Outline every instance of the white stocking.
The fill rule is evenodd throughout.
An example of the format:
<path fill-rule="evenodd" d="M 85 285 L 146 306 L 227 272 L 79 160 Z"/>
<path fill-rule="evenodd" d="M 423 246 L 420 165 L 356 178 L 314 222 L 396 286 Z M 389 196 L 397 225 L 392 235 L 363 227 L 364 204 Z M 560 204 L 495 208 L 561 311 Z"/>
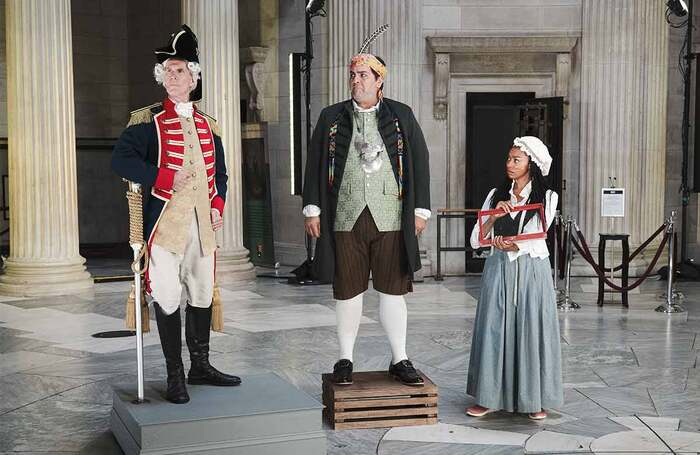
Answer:
<path fill-rule="evenodd" d="M 363 302 L 363 292 L 348 300 L 336 300 L 337 333 L 340 349 L 340 359 L 347 359 L 353 362 L 353 354 L 354 346 L 362 316 Z"/>
<path fill-rule="evenodd" d="M 385 331 L 391 347 L 393 364 L 408 358 L 406 352 L 407 313 L 407 307 L 403 296 L 397 295 L 389 295 L 379 292 L 380 299 L 379 314 L 380 321 Z"/>

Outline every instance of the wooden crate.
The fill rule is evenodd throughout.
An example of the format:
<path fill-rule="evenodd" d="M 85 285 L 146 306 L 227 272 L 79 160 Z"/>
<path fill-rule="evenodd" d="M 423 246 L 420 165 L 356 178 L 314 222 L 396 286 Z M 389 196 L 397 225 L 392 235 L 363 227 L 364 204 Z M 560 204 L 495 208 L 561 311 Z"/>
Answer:
<path fill-rule="evenodd" d="M 436 424 L 438 412 L 438 387 L 426 376 L 418 370 L 425 383 L 422 387 L 404 385 L 390 377 L 386 371 L 362 372 L 353 373 L 353 385 L 336 385 L 331 380 L 331 374 L 322 375 L 323 391 L 324 416 L 334 430 L 392 427 L 416 425 Z"/>

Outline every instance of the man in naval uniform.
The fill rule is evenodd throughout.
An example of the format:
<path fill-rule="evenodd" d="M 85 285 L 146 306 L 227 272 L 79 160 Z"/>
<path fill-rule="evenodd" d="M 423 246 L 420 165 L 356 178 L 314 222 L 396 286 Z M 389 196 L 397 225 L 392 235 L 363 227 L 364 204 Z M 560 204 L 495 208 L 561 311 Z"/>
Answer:
<path fill-rule="evenodd" d="M 379 292 L 380 304 L 379 317 L 393 352 L 388 374 L 403 383 L 420 387 L 424 382 L 406 355 L 407 308 L 403 295 L 412 290 L 412 273 L 420 269 L 417 237 L 425 228 L 430 214 L 429 164 L 427 147 L 421 130 L 409 106 L 381 96 L 387 69 L 382 59 L 370 54 L 359 54 L 352 58 L 349 70 L 351 99 L 325 108 L 319 116 L 307 157 L 303 196 L 306 233 L 317 238 L 312 273 L 321 280 L 332 282 L 336 302 L 337 332 L 340 348 L 340 359 L 334 366 L 333 381 L 338 384 L 352 384 L 353 350 L 362 314 L 363 293 L 367 290 L 371 270 L 374 289 Z"/>
<path fill-rule="evenodd" d="M 181 328 L 180 299 L 183 286 L 187 296 L 185 331 L 191 362 L 187 383 L 226 386 L 240 385 L 240 378 L 222 373 L 209 364 L 209 346 L 216 249 L 215 231 L 222 227 L 222 217 L 227 187 L 227 178 L 222 143 L 215 120 L 202 112 L 191 102 L 201 100 L 201 79 L 196 35 L 184 24 L 170 39 L 168 45 L 155 51 L 157 63 L 154 69 L 155 80 L 164 86 L 167 93 L 165 101 L 132 112 L 129 124 L 115 145 L 111 166 L 119 176 L 142 185 L 144 190 L 144 229 L 150 257 L 146 278 L 146 291 L 152 299 L 167 370 L 167 399 L 175 404 L 189 402 L 181 354 Z"/>

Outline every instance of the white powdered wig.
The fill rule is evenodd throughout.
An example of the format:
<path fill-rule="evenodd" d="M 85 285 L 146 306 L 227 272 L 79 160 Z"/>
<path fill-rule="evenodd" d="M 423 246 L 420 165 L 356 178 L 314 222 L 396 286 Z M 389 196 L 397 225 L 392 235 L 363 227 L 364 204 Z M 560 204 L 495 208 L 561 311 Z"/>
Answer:
<path fill-rule="evenodd" d="M 163 63 L 156 63 L 153 70 L 153 74 L 156 81 L 159 85 L 162 85 L 165 79 L 165 66 L 170 59 L 166 59 Z M 201 78 L 201 65 L 197 62 L 191 62 L 187 61 L 187 66 L 195 82 Z"/>

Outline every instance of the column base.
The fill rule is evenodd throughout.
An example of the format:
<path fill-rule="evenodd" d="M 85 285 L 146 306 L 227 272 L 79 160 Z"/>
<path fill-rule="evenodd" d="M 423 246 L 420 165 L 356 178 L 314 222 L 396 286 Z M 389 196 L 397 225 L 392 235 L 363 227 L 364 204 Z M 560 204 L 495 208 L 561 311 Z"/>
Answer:
<path fill-rule="evenodd" d="M 85 259 L 79 256 L 72 260 L 41 261 L 31 261 L 9 257 L 5 262 L 5 271 L 0 277 L 0 295 L 24 297 L 38 297 L 62 295 L 83 294 L 90 295 L 94 294 L 94 281 L 84 265 Z"/>
<path fill-rule="evenodd" d="M 221 250 L 217 252 L 216 271 L 216 278 L 217 284 L 237 284 L 254 282 L 256 277 L 254 266 L 249 259 L 249 251 L 245 248 L 229 250 Z"/>

